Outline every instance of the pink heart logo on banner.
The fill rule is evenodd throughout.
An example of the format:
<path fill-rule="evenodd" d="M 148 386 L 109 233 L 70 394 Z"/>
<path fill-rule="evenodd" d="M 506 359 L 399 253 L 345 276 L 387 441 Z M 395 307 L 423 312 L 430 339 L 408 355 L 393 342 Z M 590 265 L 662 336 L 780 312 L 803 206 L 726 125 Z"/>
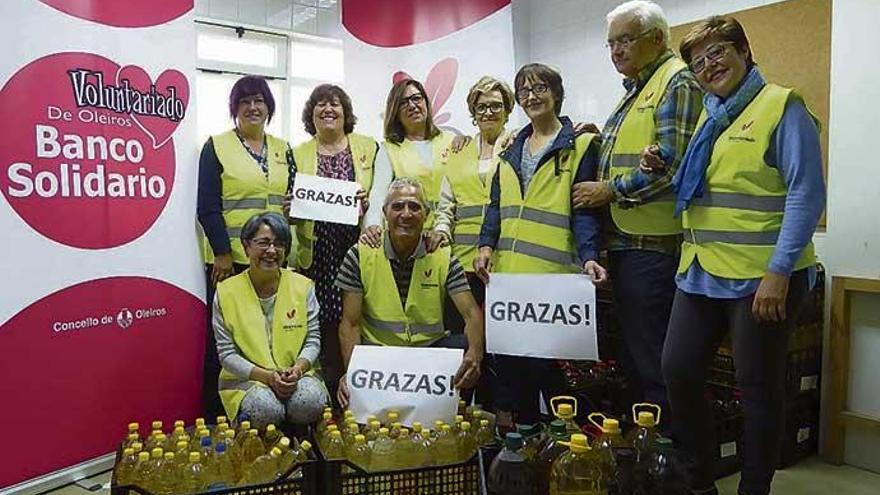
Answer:
<path fill-rule="evenodd" d="M 448 57 L 439 61 L 432 67 L 424 81 L 424 85 L 431 107 L 432 115 L 435 125 L 440 125 L 449 121 L 451 114 L 448 112 L 440 112 L 454 90 L 458 71 L 458 61 L 454 58 Z M 415 79 L 404 71 L 398 71 L 393 74 L 392 79 L 393 85 L 404 79 Z"/>
<path fill-rule="evenodd" d="M 189 87 L 186 77 L 179 71 L 172 69 L 166 70 L 158 76 L 154 84 L 144 69 L 138 66 L 128 65 L 118 71 L 116 77 L 116 85 L 122 85 L 124 81 L 128 81 L 131 87 L 142 93 L 149 93 L 154 94 L 168 104 L 174 104 L 174 99 L 179 99 L 182 104 L 183 115 L 177 114 L 176 119 L 154 115 L 139 115 L 134 112 L 131 113 L 132 120 L 151 138 L 154 150 L 162 147 L 170 138 L 179 125 L 188 106 L 189 96 Z M 174 110 L 169 110 L 167 114 L 172 115 Z M 151 91 L 153 84 L 156 89 Z"/>

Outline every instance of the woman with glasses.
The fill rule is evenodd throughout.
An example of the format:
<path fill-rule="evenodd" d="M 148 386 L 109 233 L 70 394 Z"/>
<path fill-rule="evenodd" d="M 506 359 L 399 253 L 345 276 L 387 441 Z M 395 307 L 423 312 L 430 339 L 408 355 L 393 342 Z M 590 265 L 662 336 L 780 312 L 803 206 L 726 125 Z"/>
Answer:
<path fill-rule="evenodd" d="M 676 192 L 676 214 L 681 216 L 685 232 L 676 282 L 677 286 L 662 363 L 670 400 L 674 435 L 682 451 L 690 455 L 689 478 L 693 493 L 716 493 L 712 461 L 718 454 L 710 407 L 704 396 L 708 367 L 723 337 L 731 333 L 737 384 L 741 390 L 744 417 L 743 462 L 739 495 L 769 494 L 782 436 L 788 335 L 796 323 L 798 312 L 815 280 L 815 256 L 811 239 L 824 207 L 825 193 L 817 122 L 797 92 L 765 81 L 755 62 L 742 25 L 731 17 L 712 17 L 696 25 L 680 44 L 680 53 L 706 91 L 703 115 L 673 181 Z M 661 165 L 657 156 L 645 149 L 643 167 L 652 170 Z"/>
<path fill-rule="evenodd" d="M 282 212 L 282 203 L 290 188 L 292 156 L 288 142 L 266 133 L 266 126 L 275 113 L 275 101 L 267 83 L 263 78 L 255 76 L 243 76 L 232 86 L 228 102 L 229 112 L 234 124 L 232 129 L 209 138 L 202 148 L 200 159 L 197 199 L 197 216 L 205 235 L 203 254 L 206 266 L 207 296 L 210 302 L 217 283 L 247 268 L 248 259 L 238 239 L 244 222 L 255 214 L 267 211 Z M 214 351 L 213 332 L 209 331 L 206 350 L 204 397 L 206 413 L 210 418 L 220 413 L 220 403 L 215 380 L 220 369 Z"/>
<path fill-rule="evenodd" d="M 385 140 L 377 156 L 375 170 L 375 184 L 369 199 L 371 204 L 383 204 L 385 194 L 393 179 L 411 177 L 419 181 L 426 190 L 431 212 L 425 224 L 429 252 L 450 242 L 449 232 L 452 221 L 451 205 L 448 200 L 441 200 L 442 195 L 448 197 L 448 191 L 441 195 L 443 172 L 453 138 L 451 133 L 440 130 L 433 122 L 431 105 L 422 83 L 412 79 L 402 79 L 393 85 L 386 100 L 384 127 Z M 367 227 L 363 239 L 374 247 L 378 246 L 382 223 L 381 209 L 373 209 L 367 213 L 365 223 Z"/>
<path fill-rule="evenodd" d="M 515 97 L 531 122 L 518 132 L 510 145 L 503 151 L 491 185 L 490 200 L 481 229 L 478 254 L 474 260 L 475 273 L 487 284 L 490 271 L 505 273 L 587 273 L 594 282 L 604 282 L 607 276 L 605 269 L 597 263 L 599 238 L 599 213 L 589 209 L 571 210 L 571 189 L 574 182 L 595 180 L 598 156 L 598 142 L 590 132 L 576 136 L 571 120 L 560 115 L 564 94 L 561 75 L 544 64 L 528 64 L 518 71 L 515 78 Z M 502 429 L 514 423 L 536 423 L 539 419 L 538 397 L 540 391 L 547 400 L 564 391 L 561 373 L 553 359 L 498 356 L 500 389 L 494 391 L 497 399 L 498 422 Z"/>
<path fill-rule="evenodd" d="M 374 161 L 379 146 L 374 139 L 353 132 L 357 119 L 354 115 L 350 98 L 341 87 L 330 84 L 321 84 L 314 89 L 303 108 L 302 121 L 305 129 L 313 138 L 296 146 L 293 151 L 297 173 L 358 182 L 360 187 L 357 197 L 361 202 L 361 216 L 368 210 L 367 195 L 372 186 Z M 338 329 L 342 309 L 341 292 L 333 283 L 346 252 L 358 239 L 360 227 L 327 222 L 297 221 L 295 228 L 298 244 L 294 264 L 296 269 L 315 281 L 317 297 L 321 307 L 322 373 L 331 388 L 335 390 L 336 382 L 342 373 Z"/>
<path fill-rule="evenodd" d="M 281 267 L 291 247 L 291 234 L 286 217 L 271 211 L 253 216 L 241 228 L 240 243 L 249 263 L 247 270 L 219 282 L 213 302 L 213 328 L 222 370 L 219 377 L 219 394 L 228 417 L 247 416 L 254 427 L 261 429 L 270 423 L 278 424 L 286 420 L 298 424 L 307 424 L 317 420 L 328 400 L 328 395 L 323 383 L 312 369 L 320 352 L 319 308 L 312 280 Z"/>

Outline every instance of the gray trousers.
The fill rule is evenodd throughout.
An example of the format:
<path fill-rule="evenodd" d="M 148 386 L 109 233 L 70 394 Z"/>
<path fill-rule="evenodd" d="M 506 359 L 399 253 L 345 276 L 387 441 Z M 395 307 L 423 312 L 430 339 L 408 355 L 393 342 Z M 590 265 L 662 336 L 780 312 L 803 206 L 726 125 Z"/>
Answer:
<path fill-rule="evenodd" d="M 259 386 L 254 386 L 247 392 L 240 405 L 239 414 L 246 414 L 253 427 L 261 430 L 271 423 L 277 425 L 285 421 L 297 424 L 307 424 L 317 421 L 321 416 L 324 407 L 330 400 L 326 389 L 320 378 L 309 375 L 301 378 L 293 395 L 287 401 L 281 401 L 270 388 Z"/>

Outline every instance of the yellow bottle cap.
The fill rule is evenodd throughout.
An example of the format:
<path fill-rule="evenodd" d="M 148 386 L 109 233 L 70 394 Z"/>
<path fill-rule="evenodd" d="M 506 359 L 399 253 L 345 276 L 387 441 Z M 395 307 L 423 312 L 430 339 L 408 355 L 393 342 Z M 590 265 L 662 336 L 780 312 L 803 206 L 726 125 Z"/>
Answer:
<path fill-rule="evenodd" d="M 162 448 L 153 448 L 151 452 L 151 458 L 162 458 L 164 452 Z"/>
<path fill-rule="evenodd" d="M 441 429 L 443 432 L 447 432 L 451 431 L 451 426 L 446 424 L 443 424 L 441 428 Z"/>
<path fill-rule="evenodd" d="M 412 427 L 414 431 L 418 431 L 422 429 L 423 426 L 421 422 L 417 421 L 416 421 L 412 423 Z"/>
<path fill-rule="evenodd" d="M 266 433 L 268 433 L 276 431 L 276 427 L 274 424 L 270 424 L 266 426 Z"/>
<path fill-rule="evenodd" d="M 175 430 L 177 427 L 184 428 L 185 428 L 185 422 L 182 420 L 176 420 L 174 423 Z"/>
<path fill-rule="evenodd" d="M 379 428 L 381 424 L 378 420 L 373 420 L 368 424 L 373 428 Z"/>
<path fill-rule="evenodd" d="M 205 419 L 201 417 L 197 418 L 196 417 L 195 424 L 197 426 L 204 426 L 205 424 Z"/>
<path fill-rule="evenodd" d="M 278 445 L 286 449 L 289 448 L 290 444 L 290 440 L 287 436 L 283 437 L 279 440 Z"/>
<path fill-rule="evenodd" d="M 230 429 L 225 432 L 224 433 L 227 439 L 234 439 L 235 433 L 234 431 Z"/>
<path fill-rule="evenodd" d="M 135 441 L 140 438 L 138 433 L 130 433 L 129 435 L 128 433 L 127 439 L 130 441 Z"/>
<path fill-rule="evenodd" d="M 332 413 L 330 412 L 324 412 L 323 415 L 323 419 L 325 422 L 330 420 L 332 417 Z"/>
<path fill-rule="evenodd" d="M 462 415 L 456 415 L 454 419 L 455 423 L 459 423 L 464 421 L 464 416 Z"/>
<path fill-rule="evenodd" d="M 180 450 L 188 447 L 188 442 L 184 441 L 178 441 L 176 445 L 177 449 Z"/>
<path fill-rule="evenodd" d="M 175 426 L 174 431 L 174 433 L 178 435 L 186 433 L 185 432 L 184 426 Z"/>
<path fill-rule="evenodd" d="M 404 428 L 402 428 L 399 434 L 401 438 L 405 438 L 409 436 L 410 433 L 408 429 Z"/>
<path fill-rule="evenodd" d="M 479 410 L 474 410 L 472 413 L 472 417 L 476 419 L 481 419 L 484 413 L 482 412 L 484 411 L 477 409 Z"/>
<path fill-rule="evenodd" d="M 615 419 L 607 418 L 603 420 L 602 428 L 605 433 L 620 433 L 620 428 L 619 421 Z"/>
<path fill-rule="evenodd" d="M 258 436 L 258 430 L 253 428 L 249 430 L 248 429 L 248 434 L 252 436 Z"/>
<path fill-rule="evenodd" d="M 132 444 L 132 448 L 136 451 L 134 452 L 139 452 L 143 450 L 143 444 L 140 442 L 136 442 Z"/>
<path fill-rule="evenodd" d="M 365 436 L 361 434 L 357 434 L 354 438 L 356 443 L 364 443 L 366 442 L 366 438 Z"/>
<path fill-rule="evenodd" d="M 189 455 L 189 462 L 193 463 L 195 462 L 199 462 L 200 460 L 200 453 L 198 452 L 190 452 Z"/>
<path fill-rule="evenodd" d="M 349 410 L 346 410 L 344 413 L 344 417 L 349 418 L 349 417 L 353 418 L 354 416 L 354 415 L 353 411 Z"/>
<path fill-rule="evenodd" d="M 134 449 L 130 447 L 123 449 L 123 455 L 125 456 L 129 456 L 134 455 Z"/>
<path fill-rule="evenodd" d="M 396 412 L 392 411 L 388 413 L 388 421 L 391 423 L 395 422 L 399 417 L 399 414 Z"/>
<path fill-rule="evenodd" d="M 163 422 L 161 421 L 155 420 L 157 421 L 153 421 L 151 424 L 153 430 L 161 430 L 163 426 Z"/>
<path fill-rule="evenodd" d="M 655 426 L 654 413 L 647 411 L 639 411 L 637 418 L 637 425 L 644 427 L 651 427 Z"/>
<path fill-rule="evenodd" d="M 171 461 L 175 458 L 175 454 L 172 452 L 168 452 L 164 453 L 164 459 L 167 461 Z"/>
<path fill-rule="evenodd" d="M 337 430 L 334 430 L 330 432 L 330 437 L 333 439 L 341 439 L 341 432 Z"/>
<path fill-rule="evenodd" d="M 379 429 L 379 433 L 384 435 L 388 435 L 389 433 L 389 432 L 388 428 L 384 427 L 382 427 Z"/>
<path fill-rule="evenodd" d="M 488 427 L 489 425 L 489 420 L 487 419 L 481 419 L 480 422 L 480 426 L 483 426 Z"/>
<path fill-rule="evenodd" d="M 210 432 L 208 429 L 204 428 L 198 431 L 198 435 L 200 439 L 204 437 L 208 437 L 210 436 Z"/>
<path fill-rule="evenodd" d="M 461 429 L 464 430 L 470 430 L 471 426 L 471 423 L 467 421 L 463 421 L 461 424 Z"/>
<path fill-rule="evenodd" d="M 368 415 L 367 418 L 367 422 L 368 424 L 373 422 L 374 421 L 378 421 L 378 417 L 374 415 Z"/>
<path fill-rule="evenodd" d="M 228 422 L 226 416 L 220 415 L 221 416 L 217 416 L 216 421 L 217 424 L 223 424 Z"/>
<path fill-rule="evenodd" d="M 139 428 L 139 423 L 135 422 L 132 422 L 128 424 L 128 429 L 130 433 L 134 433 L 138 432 Z"/>
<path fill-rule="evenodd" d="M 402 428 L 402 423 L 400 422 L 396 422 L 392 423 L 392 428 L 394 428 L 398 429 Z"/>
<path fill-rule="evenodd" d="M 167 440 L 167 436 L 163 433 L 160 433 L 156 435 L 156 439 L 161 442 L 165 442 Z"/>
<path fill-rule="evenodd" d="M 327 426 L 327 431 L 331 433 L 334 432 L 339 431 L 338 425 L 332 424 Z"/>
<path fill-rule="evenodd" d="M 445 423 L 441 420 L 437 420 L 434 422 L 435 428 L 436 429 L 440 430 Z"/>
<path fill-rule="evenodd" d="M 561 403 L 557 408 L 557 417 L 564 419 L 569 419 L 574 417 L 574 413 L 572 405 L 568 403 Z"/>
<path fill-rule="evenodd" d="M 357 424 L 355 423 L 349 423 L 348 426 L 348 432 L 356 434 L 359 433 L 359 428 Z"/>
<path fill-rule="evenodd" d="M 331 412 L 332 414 L 332 408 L 329 406 L 325 406 L 323 410 L 323 412 Z"/>
<path fill-rule="evenodd" d="M 274 458 L 277 457 L 279 457 L 281 454 L 282 453 L 280 449 L 276 447 L 273 447 L 270 452 L 270 456 Z"/>
<path fill-rule="evenodd" d="M 150 458 L 150 454 L 142 451 L 138 453 L 138 461 L 141 462 L 145 462 L 149 460 Z"/>
<path fill-rule="evenodd" d="M 590 450 L 588 442 L 586 435 L 580 434 L 573 434 L 570 441 L 569 445 L 571 452 L 581 453 L 586 452 Z"/>
<path fill-rule="evenodd" d="M 303 440 L 300 444 L 301 449 L 305 452 L 307 452 L 312 449 L 312 444 L 307 440 Z"/>
<path fill-rule="evenodd" d="M 250 421 L 246 420 L 240 423 L 240 426 L 242 430 L 250 430 L 251 426 L 251 425 Z"/>

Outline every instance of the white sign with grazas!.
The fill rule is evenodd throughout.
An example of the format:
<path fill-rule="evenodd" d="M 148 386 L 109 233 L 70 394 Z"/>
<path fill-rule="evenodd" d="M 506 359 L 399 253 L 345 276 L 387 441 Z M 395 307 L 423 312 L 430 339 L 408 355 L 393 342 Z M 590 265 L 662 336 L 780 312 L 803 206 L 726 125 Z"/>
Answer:
<path fill-rule="evenodd" d="M 294 184 L 290 213 L 291 218 L 321 221 L 352 225 L 357 225 L 359 220 L 359 204 L 355 196 L 360 188 L 359 183 L 304 174 L 297 174 Z"/>
<path fill-rule="evenodd" d="M 527 274 L 493 274 L 487 287 L 485 311 L 487 352 L 508 355 L 561 359 L 584 360 L 598 360 L 597 332 L 595 302 L 595 287 L 587 276 L 574 274 L 549 275 Z"/>
<path fill-rule="evenodd" d="M 451 424 L 455 415 L 460 393 L 454 389 L 454 376 L 462 361 L 463 351 L 459 349 L 394 347 L 358 345 L 354 349 L 346 377 L 350 395 L 350 409 L 359 423 L 365 423 L 368 415 L 383 417 L 391 410 L 397 410 L 402 424 L 410 427 L 415 420 L 429 426 L 438 419 Z"/>

